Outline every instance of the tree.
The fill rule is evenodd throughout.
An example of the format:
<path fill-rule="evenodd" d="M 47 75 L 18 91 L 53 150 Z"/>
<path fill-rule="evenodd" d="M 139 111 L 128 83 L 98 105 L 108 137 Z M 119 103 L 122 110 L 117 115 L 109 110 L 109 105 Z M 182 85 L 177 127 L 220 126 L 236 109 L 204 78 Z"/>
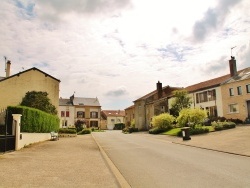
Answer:
<path fill-rule="evenodd" d="M 77 120 L 75 123 L 75 125 L 77 132 L 82 131 L 84 127 L 85 121 L 81 120 Z"/>
<path fill-rule="evenodd" d="M 27 92 L 25 96 L 20 104 L 20 105 L 29 107 L 38 109 L 47 113 L 51 114 L 56 115 L 57 113 L 56 107 L 50 103 L 50 99 L 48 98 L 48 94 L 47 92 L 37 91 L 29 91 L 31 92 Z"/>
<path fill-rule="evenodd" d="M 188 96 L 188 92 L 185 90 L 175 90 L 177 91 L 173 91 L 173 96 L 174 98 L 171 104 L 170 114 L 175 115 L 173 116 L 178 117 L 180 111 L 185 108 L 190 108 L 191 104 L 192 104 L 191 97 Z"/>

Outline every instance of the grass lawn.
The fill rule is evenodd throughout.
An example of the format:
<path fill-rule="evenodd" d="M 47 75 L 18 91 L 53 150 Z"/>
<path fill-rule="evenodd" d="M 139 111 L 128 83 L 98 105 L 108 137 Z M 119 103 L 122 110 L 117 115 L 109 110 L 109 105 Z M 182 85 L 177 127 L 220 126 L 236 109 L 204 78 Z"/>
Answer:
<path fill-rule="evenodd" d="M 163 133 L 161 134 L 173 136 L 177 136 L 178 132 L 181 131 L 181 128 L 174 128 L 170 130 Z M 208 128 L 209 130 L 209 132 L 213 132 L 214 130 L 215 129 L 211 126 L 204 126 L 204 128 Z"/>

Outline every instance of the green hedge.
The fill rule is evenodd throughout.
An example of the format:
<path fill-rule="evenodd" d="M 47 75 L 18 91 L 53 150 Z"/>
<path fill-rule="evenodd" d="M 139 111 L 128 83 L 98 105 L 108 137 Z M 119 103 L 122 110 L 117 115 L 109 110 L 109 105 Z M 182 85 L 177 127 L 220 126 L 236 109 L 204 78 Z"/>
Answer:
<path fill-rule="evenodd" d="M 7 109 L 9 113 L 8 114 L 8 122 L 13 120 L 12 114 L 22 114 L 21 121 L 21 132 L 30 132 L 43 133 L 47 133 L 52 131 L 56 131 L 56 133 L 59 129 L 60 120 L 59 120 L 58 116 L 49 114 L 40 110 L 28 107 L 22 106 L 9 106 Z"/>
<path fill-rule="evenodd" d="M 74 128 L 75 129 L 69 128 L 60 128 L 59 131 L 59 133 L 66 134 L 76 134 L 76 129 Z"/>
<path fill-rule="evenodd" d="M 212 122 L 212 126 L 213 126 L 215 131 L 218 131 L 228 129 L 235 128 L 236 126 L 237 125 L 233 122 Z"/>
<path fill-rule="evenodd" d="M 81 131 L 77 133 L 80 135 L 83 134 L 90 134 L 91 133 L 91 129 L 85 128 Z"/>
<path fill-rule="evenodd" d="M 116 130 L 123 130 L 125 128 L 125 124 L 123 123 L 119 123 L 115 124 L 115 125 L 113 129 Z"/>
<path fill-rule="evenodd" d="M 132 127 L 125 127 L 122 131 L 123 133 L 127 133 L 138 132 L 139 131 L 138 128 Z"/>
<path fill-rule="evenodd" d="M 149 130 L 149 134 L 159 134 L 164 132 L 170 129 L 164 128 L 155 127 Z"/>

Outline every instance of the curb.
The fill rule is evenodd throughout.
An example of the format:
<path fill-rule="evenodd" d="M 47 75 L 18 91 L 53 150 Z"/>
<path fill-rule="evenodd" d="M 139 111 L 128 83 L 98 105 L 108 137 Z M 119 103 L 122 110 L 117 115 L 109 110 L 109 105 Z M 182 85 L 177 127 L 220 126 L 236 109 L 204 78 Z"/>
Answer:
<path fill-rule="evenodd" d="M 111 171 L 114 175 L 117 181 L 121 188 L 131 188 L 131 186 L 129 184 L 120 172 L 119 170 L 114 164 L 100 145 L 95 138 L 93 134 L 91 134 L 93 139 L 94 139 L 99 148 L 100 151 L 103 157 Z"/>
<path fill-rule="evenodd" d="M 177 144 L 191 147 L 203 149 L 213 151 L 224 153 L 235 155 L 246 157 L 250 157 L 250 155 L 241 154 L 232 152 L 225 151 L 219 150 L 208 148 L 197 146 L 186 144 L 176 142 L 172 141 L 173 144 Z"/>

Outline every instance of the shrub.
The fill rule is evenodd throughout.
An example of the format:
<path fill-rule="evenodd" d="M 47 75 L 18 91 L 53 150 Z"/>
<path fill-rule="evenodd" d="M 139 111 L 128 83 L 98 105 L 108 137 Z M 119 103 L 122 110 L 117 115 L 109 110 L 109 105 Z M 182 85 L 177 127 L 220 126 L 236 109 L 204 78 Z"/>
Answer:
<path fill-rule="evenodd" d="M 59 131 L 59 133 L 66 134 L 76 134 L 76 129 L 68 128 L 60 128 Z"/>
<path fill-rule="evenodd" d="M 190 130 L 190 135 L 195 135 L 208 133 L 209 131 L 209 129 L 207 128 L 205 128 L 200 125 L 196 125 L 195 127 L 190 128 L 189 132 Z M 182 135 L 182 131 L 181 130 L 177 133 L 178 134 L 176 135 L 181 137 Z"/>
<path fill-rule="evenodd" d="M 207 112 L 204 110 L 198 108 L 192 109 L 188 109 L 186 108 L 181 110 L 177 119 L 178 125 L 181 127 L 187 126 L 190 122 L 192 126 L 193 127 L 198 124 L 203 123 L 204 120 L 207 116 Z"/>
<path fill-rule="evenodd" d="M 236 126 L 237 125 L 233 122 L 212 122 L 212 126 L 213 126 L 215 131 L 218 131 L 228 129 L 235 128 Z"/>
<path fill-rule="evenodd" d="M 149 130 L 149 134 L 159 134 L 164 132 L 168 130 L 168 129 L 161 128 L 157 127 L 155 127 Z"/>
<path fill-rule="evenodd" d="M 125 128 L 125 124 L 123 123 L 119 123 L 115 124 L 115 125 L 113 129 L 116 130 L 121 130 Z"/>
<path fill-rule="evenodd" d="M 90 134 L 91 132 L 91 130 L 87 128 L 82 129 L 79 133 L 78 131 L 78 134 Z"/>
<path fill-rule="evenodd" d="M 160 129 L 161 130 L 167 130 L 173 128 L 173 125 L 172 125 L 175 120 L 174 116 L 173 116 L 168 113 L 165 113 L 161 114 L 157 116 L 153 116 L 152 121 L 153 127 L 156 128 L 156 127 Z"/>
<path fill-rule="evenodd" d="M 81 131 L 82 130 L 85 123 L 85 121 L 81 120 L 77 120 L 75 123 L 75 125 L 77 132 Z"/>
<path fill-rule="evenodd" d="M 125 127 L 122 131 L 123 133 L 127 133 L 138 132 L 139 131 L 138 128 L 132 127 Z"/>

